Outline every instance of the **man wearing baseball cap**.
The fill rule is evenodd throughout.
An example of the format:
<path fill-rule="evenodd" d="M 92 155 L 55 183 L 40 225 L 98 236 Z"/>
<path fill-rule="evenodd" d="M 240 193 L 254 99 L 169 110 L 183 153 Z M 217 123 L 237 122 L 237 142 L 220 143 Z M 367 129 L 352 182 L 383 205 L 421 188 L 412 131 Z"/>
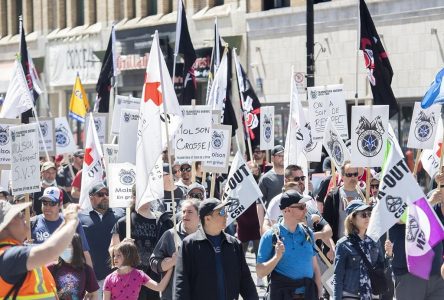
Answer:
<path fill-rule="evenodd" d="M 176 282 L 174 299 L 238 299 L 240 294 L 244 299 L 258 299 L 258 295 L 243 253 L 242 247 L 239 241 L 232 236 L 227 234 L 223 231 L 226 227 L 227 213 L 226 207 L 231 202 L 222 202 L 214 198 L 210 198 L 201 202 L 199 208 L 199 216 L 202 226 L 194 233 L 186 237 L 183 241 L 176 264 L 175 277 Z"/>
<path fill-rule="evenodd" d="M 81 149 L 74 152 L 72 156 L 69 163 L 59 170 L 57 180 L 58 185 L 63 188 L 66 192 L 71 193 L 71 186 L 74 178 L 78 171 L 82 169 L 84 156 L 84 151 L 85 150 Z"/>
<path fill-rule="evenodd" d="M 180 166 L 181 176 L 181 178 L 175 184 L 182 187 L 187 188 L 192 183 L 191 179 L 192 175 L 192 167 L 191 162 L 182 162 Z"/>
<path fill-rule="evenodd" d="M 42 244 L 31 247 L 22 244 L 26 237 L 28 227 L 25 221 L 23 210 L 32 204 L 30 202 L 12 205 L 5 201 L 0 201 L 0 299 L 6 299 L 9 297 L 12 299 L 56 299 L 56 285 L 52 276 L 45 265 L 54 261 L 71 242 L 78 224 L 78 219 L 77 215 L 78 209 L 77 205 L 69 205 L 64 212 L 64 222 L 55 233 Z"/>
<path fill-rule="evenodd" d="M 291 294 L 293 299 L 317 300 L 322 292 L 322 287 L 319 267 L 316 258 L 313 231 L 303 224 L 305 219 L 307 198 L 295 190 L 290 190 L 283 193 L 281 199 L 280 207 L 283 216 L 283 220 L 265 232 L 261 239 L 258 252 L 256 269 L 258 276 L 263 277 L 267 276 L 271 273 L 270 292 L 270 299 L 280 299 L 279 294 Z"/>
<path fill-rule="evenodd" d="M 57 187 L 49 187 L 44 190 L 43 194 L 40 198 L 42 214 L 34 216 L 31 220 L 31 236 L 34 244 L 41 244 L 51 236 L 63 222 L 63 216 L 60 212 L 63 206 L 63 191 Z M 92 260 L 89 252 L 90 248 L 84 232 L 82 226 L 79 224 L 76 231 L 79 235 L 82 241 L 83 248 L 87 264 L 92 267 Z"/>

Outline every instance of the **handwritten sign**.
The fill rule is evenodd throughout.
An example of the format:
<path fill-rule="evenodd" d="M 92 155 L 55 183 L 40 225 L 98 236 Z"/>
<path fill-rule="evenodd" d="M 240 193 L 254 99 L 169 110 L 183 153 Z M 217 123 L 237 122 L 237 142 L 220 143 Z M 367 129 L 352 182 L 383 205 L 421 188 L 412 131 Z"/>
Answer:
<path fill-rule="evenodd" d="M 122 109 L 130 109 L 139 110 L 140 106 L 140 103 L 141 99 L 139 98 L 132 97 L 131 95 L 127 96 L 117 95 L 115 98 L 115 104 L 113 108 L 112 125 L 111 129 L 111 133 L 114 135 L 119 135 L 120 131 L 120 118 Z"/>
<path fill-rule="evenodd" d="M 183 123 L 176 134 L 174 142 L 176 161 L 201 161 L 210 159 L 211 157 L 210 143 L 211 139 L 211 116 L 212 112 L 210 106 L 182 106 L 182 108 L 184 115 Z"/>
<path fill-rule="evenodd" d="M 28 124 L 10 127 L 11 151 L 11 163 L 12 195 L 20 195 L 40 191 L 39 149 L 38 140 L 38 126 L 35 122 L 31 124 Z"/>
<path fill-rule="evenodd" d="M 329 118 L 341 136 L 341 138 L 348 139 L 347 118 L 345 96 L 343 89 L 343 85 L 339 85 L 332 85 L 307 88 L 309 113 L 310 123 L 312 127 L 312 133 L 315 141 L 322 141 L 324 135 L 325 127 Z"/>
<path fill-rule="evenodd" d="M 116 144 L 103 144 L 103 159 L 105 167 L 106 172 L 108 173 L 108 168 L 109 164 L 116 163 L 117 163 L 118 155 L 118 147 L 120 147 Z"/>
<path fill-rule="evenodd" d="M 70 154 L 77 150 L 78 148 L 75 141 L 70 127 L 66 117 L 59 117 L 54 119 L 55 130 L 55 134 L 56 154 Z"/>
<path fill-rule="evenodd" d="M 131 109 L 122 109 L 121 111 L 120 126 L 122 134 L 119 137 L 119 145 L 118 158 L 117 162 L 122 163 L 126 162 L 134 164 L 136 163 L 136 149 L 135 145 L 137 145 L 137 136 L 139 116 L 139 111 Z M 132 147 L 129 145 L 134 145 Z"/>
<path fill-rule="evenodd" d="M 107 176 L 109 181 L 109 190 L 110 194 L 109 203 L 111 208 L 118 207 L 130 207 L 132 200 L 132 187 L 136 181 L 136 170 L 135 165 L 128 163 L 118 163 L 116 164 L 109 164 L 109 171 Z"/>
<path fill-rule="evenodd" d="M 231 125 L 213 125 L 211 131 L 211 137 L 212 137 L 210 145 L 211 153 L 211 159 L 204 161 L 203 166 L 207 172 L 224 173 L 228 172 L 230 152 L 231 138 Z"/>
<path fill-rule="evenodd" d="M 19 119 L 9 119 L 1 118 L 0 121 L 0 165 L 4 165 L 2 166 L 9 165 L 11 162 L 11 146 L 9 130 L 10 126 L 21 124 Z"/>
<path fill-rule="evenodd" d="M 95 125 L 100 144 L 102 144 L 106 143 L 108 131 L 107 132 L 108 124 L 108 113 L 92 113 L 93 115 Z M 89 116 L 91 114 L 87 114 L 86 118 L 85 119 L 85 128 L 84 132 L 88 132 Z"/>
<path fill-rule="evenodd" d="M 55 126 L 54 123 L 54 119 L 49 117 L 40 117 L 39 120 L 41 132 L 41 135 L 39 132 L 39 148 L 40 156 L 46 156 L 45 147 L 46 145 L 46 151 L 47 149 L 49 155 L 54 155 L 56 154 L 56 150 L 54 130 Z M 30 118 L 30 122 L 36 122 L 36 118 Z M 43 135 L 43 139 L 42 141 L 42 137 Z"/>

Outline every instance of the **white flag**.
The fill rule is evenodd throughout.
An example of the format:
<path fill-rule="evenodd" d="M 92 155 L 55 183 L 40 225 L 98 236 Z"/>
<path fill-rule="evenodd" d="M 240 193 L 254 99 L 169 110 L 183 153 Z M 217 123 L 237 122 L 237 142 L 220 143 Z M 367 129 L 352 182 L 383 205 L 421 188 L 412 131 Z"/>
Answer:
<path fill-rule="evenodd" d="M 182 121 L 182 114 L 167 67 L 160 49 L 158 35 L 156 30 L 151 48 L 150 54 L 150 58 L 148 62 L 140 107 L 140 113 L 137 136 L 136 163 L 136 172 L 137 176 L 136 185 L 136 191 L 137 203 L 139 204 L 152 196 L 148 186 L 150 175 L 162 150 L 166 148 L 168 140 L 171 141 Z M 164 106 L 166 107 L 169 135 L 168 139 L 166 136 L 164 112 Z M 164 90 L 162 91 L 162 82 Z M 163 91 L 166 94 L 162 96 Z"/>
<path fill-rule="evenodd" d="M 223 114 L 225 110 L 224 108 L 227 92 L 227 74 L 228 74 L 227 70 L 228 66 L 227 57 L 226 51 L 223 56 L 220 64 L 213 81 L 210 91 L 207 105 L 211 106 L 212 110 L 220 110 L 222 113 L 221 119 L 221 123 L 223 123 L 224 116 Z"/>
<path fill-rule="evenodd" d="M 2 109 L 0 113 L 0 118 L 14 118 L 18 117 L 22 113 L 32 108 L 33 106 L 33 97 L 29 89 L 23 69 L 20 63 L 16 60 L 14 63 L 13 73 L 10 81 L 5 99 L 3 103 Z"/>
<path fill-rule="evenodd" d="M 162 155 L 160 155 L 157 160 L 152 170 L 148 175 L 148 181 L 147 186 L 145 190 L 144 197 L 140 201 L 136 201 L 136 205 L 135 207 L 137 212 L 141 206 L 152 201 L 152 209 L 156 211 L 159 209 L 155 206 L 159 204 L 159 202 L 153 202 L 154 200 L 160 200 L 164 198 L 163 172 L 163 164 Z"/>
<path fill-rule="evenodd" d="M 238 151 L 233 161 L 224 191 L 222 199 L 225 201 L 231 201 L 230 205 L 226 207 L 228 215 L 227 226 L 232 223 L 235 219 L 241 215 L 258 199 L 263 196 L 251 172 L 242 157 L 241 153 Z"/>
<path fill-rule="evenodd" d="M 92 114 L 90 114 L 89 120 L 89 124 L 86 136 L 85 151 L 83 166 L 82 171 L 82 178 L 81 185 L 82 187 L 79 201 L 80 205 L 82 211 L 87 212 L 91 211 L 92 209 L 89 197 L 89 190 L 95 185 L 99 183 L 103 182 L 103 177 L 104 171 L 102 163 L 103 154 L 101 146 L 98 137 Z"/>

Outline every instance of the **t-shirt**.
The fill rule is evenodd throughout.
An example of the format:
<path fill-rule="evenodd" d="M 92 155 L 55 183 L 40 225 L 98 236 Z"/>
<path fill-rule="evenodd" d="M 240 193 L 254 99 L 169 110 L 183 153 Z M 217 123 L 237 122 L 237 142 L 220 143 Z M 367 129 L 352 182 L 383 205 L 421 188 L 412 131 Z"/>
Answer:
<path fill-rule="evenodd" d="M 33 240 L 34 244 L 40 244 L 47 240 L 56 230 L 62 223 L 64 218 L 60 215 L 59 219 L 55 221 L 50 221 L 45 219 L 43 213 L 35 217 L 31 222 L 31 236 Z M 90 251 L 89 245 L 87 240 L 83 229 L 80 222 L 77 227 L 76 231 L 79 235 L 81 239 L 84 251 Z"/>
<path fill-rule="evenodd" d="M 48 266 L 48 268 L 55 280 L 57 288 L 57 293 L 60 300 L 77 299 L 83 299 L 84 295 L 88 292 L 96 292 L 99 288 L 94 272 L 92 268 L 85 263 L 83 269 L 79 270 L 74 268 L 68 263 L 62 262 L 61 265 L 56 264 L 52 264 Z"/>
<path fill-rule="evenodd" d="M 142 285 L 144 285 L 151 279 L 144 272 L 134 268 L 127 274 L 119 274 L 115 271 L 106 277 L 105 282 L 104 280 L 103 290 L 111 292 L 111 299 L 122 300 L 120 299 L 136 300 L 138 299 L 139 293 Z"/>
<path fill-rule="evenodd" d="M 12 246 L 5 251 L 0 257 L 0 277 L 7 282 L 11 284 L 14 284 L 22 278 L 24 274 L 28 272 L 27 267 L 27 261 L 30 251 L 31 247 L 27 246 Z"/>
<path fill-rule="evenodd" d="M 73 180 L 71 186 L 77 188 L 79 191 L 81 188 L 82 174 L 82 170 L 81 170 L 79 171 L 78 171 Z"/>
<path fill-rule="evenodd" d="M 217 236 L 212 236 L 207 234 L 207 238 L 211 243 L 213 247 L 215 253 L 216 273 L 217 286 L 217 290 L 218 300 L 222 300 L 226 299 L 225 294 L 225 285 L 224 274 L 222 257 L 221 246 L 222 238 L 222 234 L 221 234 Z"/>
<path fill-rule="evenodd" d="M 281 193 L 284 183 L 284 175 L 280 175 L 276 174 L 275 170 L 271 168 L 271 170 L 264 174 L 261 178 L 259 182 L 259 187 L 263 195 L 262 199 L 267 208 L 272 198 Z"/>
<path fill-rule="evenodd" d="M 174 194 L 174 198 L 176 205 L 176 215 L 179 211 L 181 202 L 185 199 L 186 195 L 186 189 L 182 187 L 178 186 L 176 186 L 176 188 L 173 193 Z M 173 214 L 172 207 L 172 200 L 171 191 L 164 191 L 163 208 L 163 212 L 167 212 L 168 216 L 171 218 Z"/>

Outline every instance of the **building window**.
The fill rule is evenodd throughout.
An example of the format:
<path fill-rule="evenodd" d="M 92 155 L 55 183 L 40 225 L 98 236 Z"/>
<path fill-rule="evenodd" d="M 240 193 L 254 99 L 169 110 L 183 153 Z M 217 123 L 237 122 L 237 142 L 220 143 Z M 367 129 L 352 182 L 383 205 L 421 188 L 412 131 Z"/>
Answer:
<path fill-rule="evenodd" d="M 214 0 L 214 6 L 219 6 L 224 4 L 224 0 Z"/>
<path fill-rule="evenodd" d="M 76 16 L 75 20 L 76 20 L 75 26 L 80 26 L 84 25 L 84 0 L 77 0 L 76 3 Z"/>
<path fill-rule="evenodd" d="M 290 0 L 264 0 L 263 3 L 263 9 L 266 10 L 274 9 L 278 8 L 289 7 L 290 5 Z"/>
<path fill-rule="evenodd" d="M 148 0 L 147 9 L 147 14 L 148 16 L 152 15 L 156 15 L 157 13 L 157 0 Z"/>

